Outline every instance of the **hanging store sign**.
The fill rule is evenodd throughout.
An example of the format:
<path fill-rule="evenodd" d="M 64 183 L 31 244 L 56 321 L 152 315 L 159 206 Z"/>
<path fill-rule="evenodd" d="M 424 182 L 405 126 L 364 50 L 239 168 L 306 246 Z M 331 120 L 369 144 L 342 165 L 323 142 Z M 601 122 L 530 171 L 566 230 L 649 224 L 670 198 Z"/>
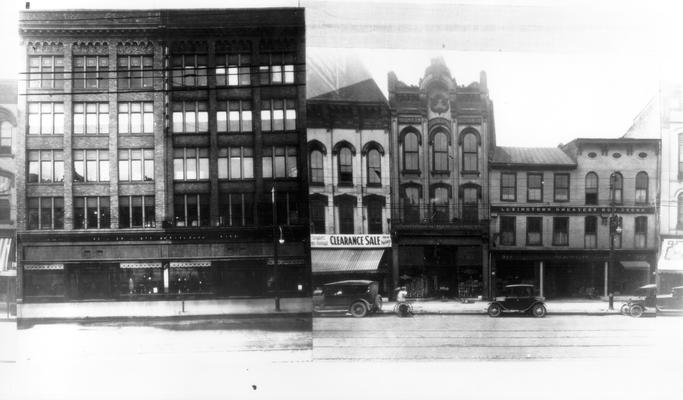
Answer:
<path fill-rule="evenodd" d="M 612 213 L 612 207 L 580 207 L 558 206 L 491 206 L 491 213 L 531 214 L 547 214 L 551 213 L 566 214 L 600 214 L 606 216 Z M 614 207 L 614 213 L 621 214 L 650 214 L 655 212 L 655 207 Z"/>
<path fill-rule="evenodd" d="M 334 235 L 315 234 L 311 236 L 311 248 L 386 248 L 391 247 L 391 235 L 344 235 L 340 234 Z"/>
<path fill-rule="evenodd" d="M 193 262 L 171 262 L 170 264 L 170 268 L 188 268 L 207 267 L 211 267 L 211 262 L 209 261 L 195 261 Z"/>
<path fill-rule="evenodd" d="M 125 269 L 141 269 L 158 268 L 162 268 L 162 263 L 160 262 L 156 262 L 158 263 L 122 263 L 120 264 L 120 268 Z"/>

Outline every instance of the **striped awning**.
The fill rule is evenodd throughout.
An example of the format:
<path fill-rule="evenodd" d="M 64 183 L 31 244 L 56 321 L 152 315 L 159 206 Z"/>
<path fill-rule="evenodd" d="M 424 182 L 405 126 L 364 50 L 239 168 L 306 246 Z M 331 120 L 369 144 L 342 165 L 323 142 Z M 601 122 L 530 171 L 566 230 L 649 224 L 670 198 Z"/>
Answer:
<path fill-rule="evenodd" d="M 2 237 L 0 240 L 0 271 L 6 271 L 11 269 L 10 256 L 12 248 L 12 238 Z"/>
<path fill-rule="evenodd" d="M 207 267 L 211 267 L 211 261 L 187 261 L 183 262 L 171 262 L 170 264 L 170 268 L 190 268 Z"/>
<path fill-rule="evenodd" d="M 120 268 L 125 269 L 141 269 L 158 268 L 162 268 L 162 263 L 160 262 L 154 262 L 150 263 L 122 263 L 120 264 Z"/>
<path fill-rule="evenodd" d="M 311 249 L 312 273 L 355 272 L 377 272 L 378 267 L 385 250 L 383 249 Z"/>

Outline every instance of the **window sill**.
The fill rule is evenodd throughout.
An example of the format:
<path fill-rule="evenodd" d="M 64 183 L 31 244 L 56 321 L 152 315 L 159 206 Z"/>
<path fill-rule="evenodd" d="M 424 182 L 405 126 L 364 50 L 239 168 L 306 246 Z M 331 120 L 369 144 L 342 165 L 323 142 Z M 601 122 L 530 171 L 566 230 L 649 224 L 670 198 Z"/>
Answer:
<path fill-rule="evenodd" d="M 383 185 L 380 183 L 368 183 L 367 182 L 366 187 L 371 188 L 381 188 Z"/>
<path fill-rule="evenodd" d="M 567 203 L 571 201 L 569 199 L 563 200 L 554 199 L 554 202 L 559 203 Z"/>
<path fill-rule="evenodd" d="M 450 171 L 446 170 L 432 170 L 431 173 L 432 176 L 443 175 L 450 177 Z"/>
<path fill-rule="evenodd" d="M 352 183 L 339 183 L 338 182 L 337 187 L 343 187 L 350 188 L 354 187 L 354 184 Z"/>
<path fill-rule="evenodd" d="M 61 186 L 65 183 L 62 181 L 58 182 L 27 182 L 27 186 L 38 186 L 42 185 L 55 186 Z"/>
<path fill-rule="evenodd" d="M 420 176 L 421 175 L 421 171 L 419 170 L 403 170 L 401 171 L 403 175 L 416 175 Z"/>
<path fill-rule="evenodd" d="M 503 202 L 515 202 L 518 200 L 514 199 L 502 199 L 501 197 L 500 201 Z"/>
<path fill-rule="evenodd" d="M 309 186 L 314 187 L 324 187 L 325 185 L 324 183 L 318 182 L 311 182 L 310 181 Z"/>
<path fill-rule="evenodd" d="M 479 176 L 480 175 L 480 171 L 461 171 L 461 175 L 475 175 Z"/>

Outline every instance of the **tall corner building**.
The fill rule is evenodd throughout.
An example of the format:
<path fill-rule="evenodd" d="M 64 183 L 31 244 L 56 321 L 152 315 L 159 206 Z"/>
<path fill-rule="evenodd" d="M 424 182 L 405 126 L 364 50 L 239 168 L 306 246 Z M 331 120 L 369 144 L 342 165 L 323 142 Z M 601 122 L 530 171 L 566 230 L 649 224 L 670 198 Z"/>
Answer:
<path fill-rule="evenodd" d="M 17 150 L 18 318 L 156 315 L 249 312 L 251 306 L 271 309 L 281 299 L 283 308 L 307 307 L 304 298 L 310 295 L 310 270 L 306 141 L 305 40 L 304 10 L 300 8 L 269 9 L 26 11 L 20 15 L 20 31 L 25 57 L 20 93 Z"/>

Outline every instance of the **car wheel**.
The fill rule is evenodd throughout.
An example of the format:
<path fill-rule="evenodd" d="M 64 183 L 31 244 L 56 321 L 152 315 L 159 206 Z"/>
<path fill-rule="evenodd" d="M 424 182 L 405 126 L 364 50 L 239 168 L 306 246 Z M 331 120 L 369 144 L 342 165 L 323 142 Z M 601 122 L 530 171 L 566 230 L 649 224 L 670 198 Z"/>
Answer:
<path fill-rule="evenodd" d="M 630 315 L 633 317 L 637 318 L 641 317 L 644 311 L 643 307 L 639 305 L 635 304 L 637 305 L 632 305 L 630 308 Z"/>
<path fill-rule="evenodd" d="M 356 301 L 358 302 L 353 303 L 350 308 L 350 313 L 355 317 L 359 318 L 364 317 L 367 313 L 367 308 L 365 304 L 361 301 Z"/>
<path fill-rule="evenodd" d="M 498 317 L 501 315 L 502 311 L 501 306 L 498 304 L 494 304 L 496 303 L 489 305 L 487 312 L 490 317 Z"/>
<path fill-rule="evenodd" d="M 621 314 L 624 315 L 629 315 L 630 313 L 629 309 L 629 305 L 627 304 L 623 304 L 620 309 Z"/>
<path fill-rule="evenodd" d="M 534 317 L 541 318 L 545 316 L 546 314 L 546 309 L 544 305 L 539 303 L 539 304 L 534 305 L 532 308 L 532 314 Z"/>
<path fill-rule="evenodd" d="M 381 295 L 377 295 L 375 298 L 375 304 L 373 308 L 374 313 L 375 312 L 379 312 L 382 310 L 383 302 Z"/>

